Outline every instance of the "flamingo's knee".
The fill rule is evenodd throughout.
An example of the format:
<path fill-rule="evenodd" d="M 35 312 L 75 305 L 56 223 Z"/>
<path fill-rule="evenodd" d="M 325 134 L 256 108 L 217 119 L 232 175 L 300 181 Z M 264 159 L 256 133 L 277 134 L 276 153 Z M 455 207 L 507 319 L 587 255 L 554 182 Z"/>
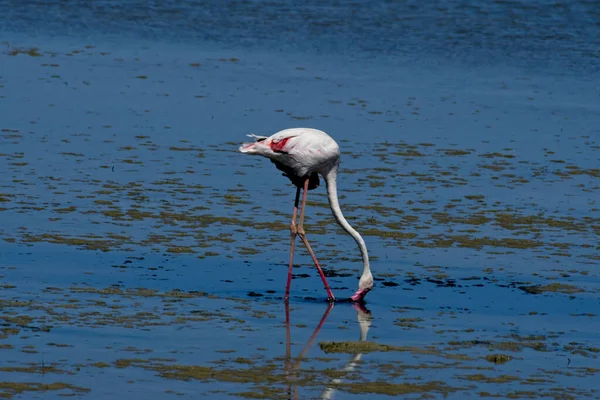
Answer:
<path fill-rule="evenodd" d="M 290 232 L 292 236 L 294 236 L 299 233 L 298 232 L 297 226 L 295 222 L 292 222 L 290 225 Z"/>

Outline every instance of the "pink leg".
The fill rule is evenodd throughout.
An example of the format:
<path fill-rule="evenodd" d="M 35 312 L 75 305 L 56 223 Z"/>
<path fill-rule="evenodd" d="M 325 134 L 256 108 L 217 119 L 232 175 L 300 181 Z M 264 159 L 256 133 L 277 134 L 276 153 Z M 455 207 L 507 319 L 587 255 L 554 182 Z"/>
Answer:
<path fill-rule="evenodd" d="M 296 221 L 300 192 L 300 188 L 298 188 L 296 194 L 291 224 L 290 226 L 291 238 L 290 255 L 288 273 L 286 289 L 284 300 L 289 302 L 289 297 L 292 275 L 293 260 L 294 256 L 295 244 L 295 239 L 297 234 Z"/>
<path fill-rule="evenodd" d="M 314 263 L 317 268 L 323 282 L 328 295 L 328 301 L 332 302 L 336 300 L 332 292 L 324 274 L 312 249 L 306 237 L 306 234 L 303 227 L 306 204 L 307 196 L 308 191 L 309 179 L 307 178 L 304 183 L 303 196 L 301 207 L 301 211 L 299 225 L 297 229 L 297 232 L 310 254 L 312 258 Z"/>
<path fill-rule="evenodd" d="M 317 336 L 320 330 L 324 324 L 333 307 L 334 307 L 334 303 L 332 301 L 328 306 L 323 315 L 317 327 L 313 333 L 309 340 L 300 354 L 297 358 L 297 362 L 295 363 L 294 368 L 297 369 L 301 361 L 305 359 L 306 355 L 312 344 L 314 340 Z"/>

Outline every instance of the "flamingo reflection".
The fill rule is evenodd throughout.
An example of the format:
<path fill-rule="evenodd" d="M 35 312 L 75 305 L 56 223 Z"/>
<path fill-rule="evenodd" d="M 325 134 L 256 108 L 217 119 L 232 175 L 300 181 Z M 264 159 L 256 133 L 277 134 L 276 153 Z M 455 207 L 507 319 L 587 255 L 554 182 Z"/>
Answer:
<path fill-rule="evenodd" d="M 297 382 L 297 371 L 302 361 L 308 352 L 334 306 L 334 303 L 329 303 L 322 317 L 310 338 L 296 359 L 292 361 L 291 350 L 291 336 L 289 304 L 285 302 L 286 326 L 286 377 L 288 382 L 288 397 L 295 400 L 299 399 L 298 389 L 298 385 L 293 383 Z M 372 318 L 369 310 L 365 308 L 363 304 L 357 303 L 353 303 L 353 307 L 357 312 L 357 318 L 360 330 L 359 341 L 366 341 Z M 320 397 L 327 400 L 333 399 L 337 390 L 333 386 L 341 383 L 341 379 L 337 378 L 330 381 L 333 385 L 325 389 Z M 340 371 L 347 372 L 353 371 L 362 357 L 362 353 L 358 353 L 353 356 Z"/>

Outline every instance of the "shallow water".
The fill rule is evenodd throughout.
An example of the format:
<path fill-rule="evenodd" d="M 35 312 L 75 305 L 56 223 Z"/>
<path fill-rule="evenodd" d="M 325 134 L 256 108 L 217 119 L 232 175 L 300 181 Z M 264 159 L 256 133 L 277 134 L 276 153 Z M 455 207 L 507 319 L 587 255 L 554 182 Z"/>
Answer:
<path fill-rule="evenodd" d="M 597 45 L 597 9 L 583 1 L 549 7 L 544 3 L 493 2 L 485 11 L 498 16 L 481 23 L 484 2 L 453 2 L 446 11 L 380 3 L 369 18 L 357 4 L 323 6 L 274 2 L 261 8 L 249 1 L 234 10 L 220 3 L 160 2 L 144 8 L 97 2 L 93 9 L 77 2 L 44 2 L 45 7 L 30 1 L 22 8 L 11 7 L 1 33 L 5 41 L 0 56 L 0 302 L 0 397 L 16 398 L 74 396 L 92 398 L 199 396 L 210 398 L 341 398 L 433 397 L 598 398 L 598 309 L 600 208 L 598 156 L 600 131 L 596 59 L 585 52 Z M 318 127 L 337 139 L 343 152 L 339 183 L 342 210 L 368 243 L 376 282 L 364 310 L 342 301 L 329 310 L 317 273 L 303 249 L 298 249 L 289 311 L 282 302 L 288 258 L 288 225 L 295 191 L 267 160 L 243 156 L 236 151 L 247 133 L 269 134 L 290 126 Z M 323 188 L 310 192 L 306 231 L 338 298 L 353 294 L 362 266 L 354 243 L 332 221 Z M 474 32 L 443 46 L 438 42 L 464 19 Z M 279 18 L 285 8 L 288 18 L 310 19 L 312 28 L 293 30 Z M 509 7 L 522 36 L 506 30 Z M 406 25 L 388 23 L 403 13 L 412 29 L 400 36 Z M 543 36 L 551 20 L 566 29 Z"/>

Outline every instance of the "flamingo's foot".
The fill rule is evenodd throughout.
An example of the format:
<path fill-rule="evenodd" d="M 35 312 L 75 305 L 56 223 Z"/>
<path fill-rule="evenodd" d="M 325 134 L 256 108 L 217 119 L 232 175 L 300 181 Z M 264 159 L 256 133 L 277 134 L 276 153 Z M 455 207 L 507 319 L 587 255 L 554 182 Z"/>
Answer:
<path fill-rule="evenodd" d="M 327 300 L 328 302 L 332 304 L 333 302 L 334 304 L 336 300 L 334 296 L 330 296 L 332 297 L 328 297 Z"/>
<path fill-rule="evenodd" d="M 362 290 L 357 290 L 355 294 L 352 296 L 351 297 L 352 301 L 357 302 L 363 302 L 364 300 L 364 298 L 369 291 L 369 289 L 360 289 Z"/>

